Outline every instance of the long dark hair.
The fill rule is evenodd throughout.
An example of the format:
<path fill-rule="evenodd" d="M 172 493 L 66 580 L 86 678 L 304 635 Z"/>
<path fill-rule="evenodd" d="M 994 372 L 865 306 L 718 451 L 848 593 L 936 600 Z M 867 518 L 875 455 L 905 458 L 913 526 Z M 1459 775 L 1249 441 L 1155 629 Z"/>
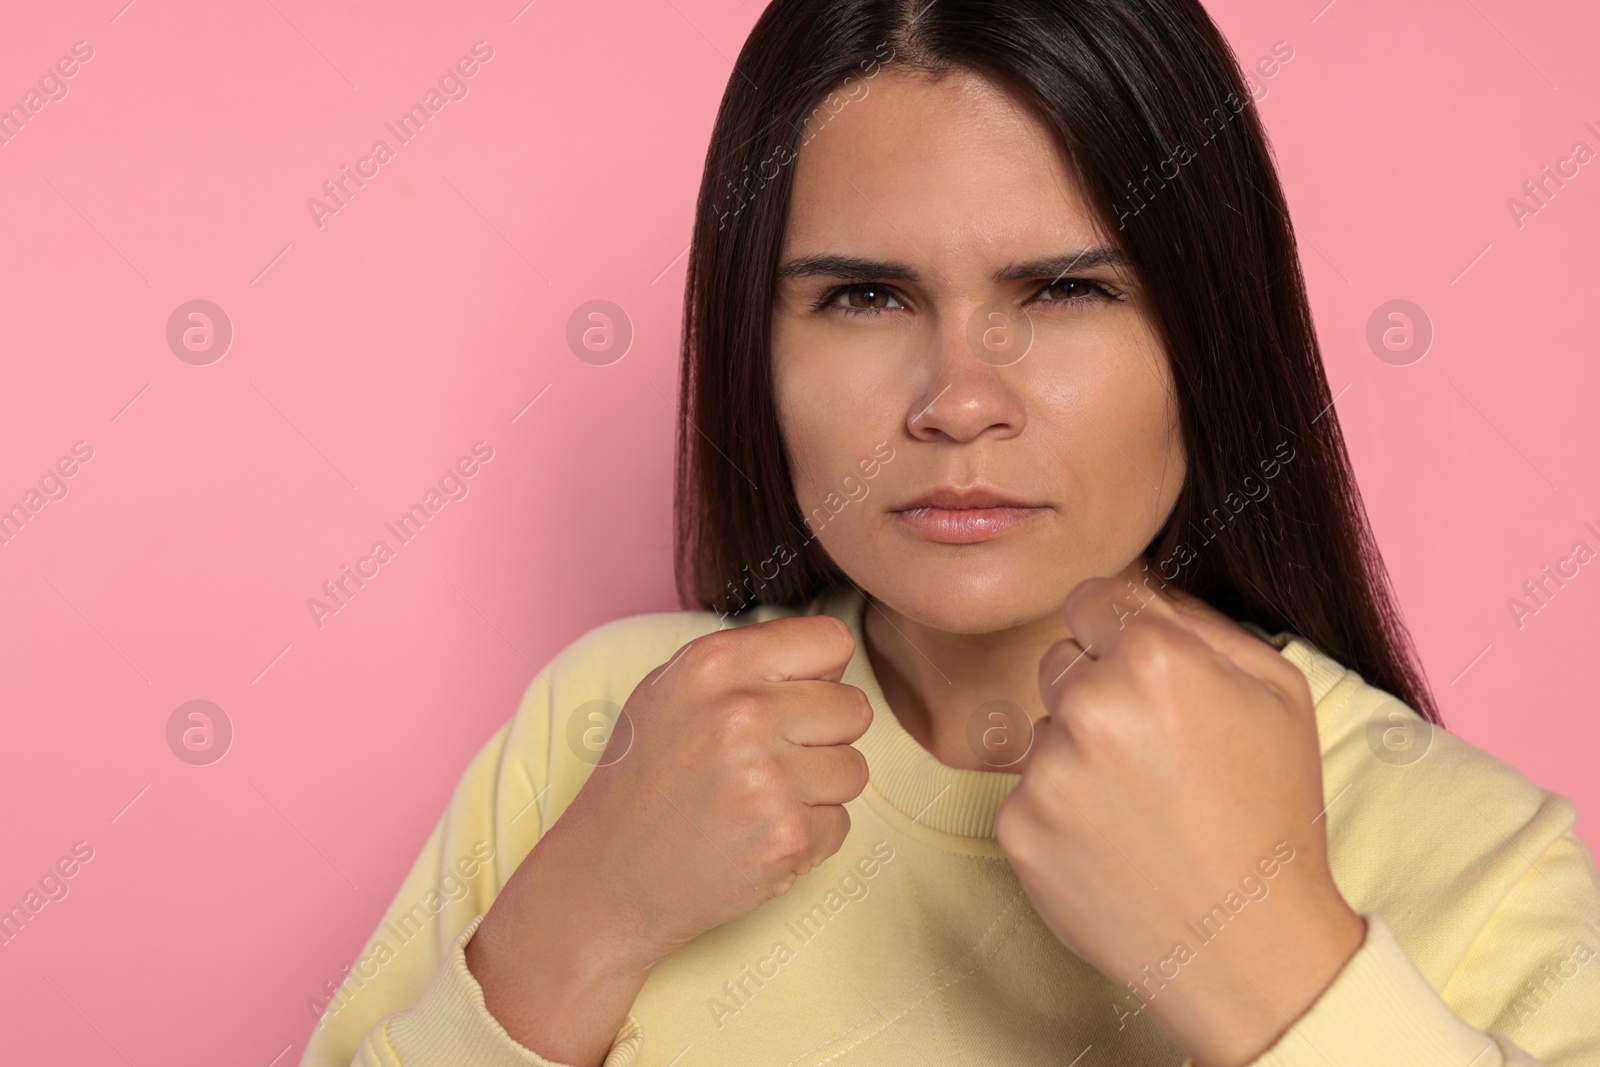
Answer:
<path fill-rule="evenodd" d="M 1161 576 L 1236 619 L 1296 633 L 1438 724 L 1438 713 L 1398 610 L 1359 495 L 1323 368 L 1286 204 L 1259 117 L 1232 50 L 1196 0 L 773 0 L 741 49 L 719 109 L 703 173 L 688 264 L 675 493 L 677 588 L 682 604 L 732 614 L 754 603 L 799 604 L 851 581 L 807 533 L 784 455 L 771 380 L 770 319 L 796 154 L 806 133 L 886 66 L 938 75 L 961 67 L 1016 92 L 1054 133 L 1090 206 L 1121 245 L 1151 300 L 1173 372 L 1189 473 L 1172 515 L 1144 554 Z"/>

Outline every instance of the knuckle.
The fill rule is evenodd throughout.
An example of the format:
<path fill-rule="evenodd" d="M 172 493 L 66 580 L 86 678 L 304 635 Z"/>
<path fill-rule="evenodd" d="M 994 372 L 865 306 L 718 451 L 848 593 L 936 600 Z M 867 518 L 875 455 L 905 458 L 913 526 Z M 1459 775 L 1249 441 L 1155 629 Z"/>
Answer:
<path fill-rule="evenodd" d="M 851 701 L 856 718 L 853 725 L 860 733 L 864 733 L 870 726 L 875 715 L 870 700 L 861 688 L 853 686 L 846 686 L 847 691 L 851 694 Z"/>
<path fill-rule="evenodd" d="M 1285 664 L 1288 670 L 1278 670 L 1275 675 L 1281 680 L 1283 693 L 1288 700 L 1292 709 L 1315 708 L 1315 703 L 1307 676 L 1292 664 Z"/>
<path fill-rule="evenodd" d="M 996 838 L 1002 842 L 1009 838 L 1014 827 L 1015 813 L 1015 788 L 1012 794 L 1003 801 L 996 812 L 994 827 Z"/>
<path fill-rule="evenodd" d="M 847 838 L 852 826 L 852 821 L 848 810 L 840 806 L 838 815 L 839 831 L 836 836 L 837 840 L 831 851 L 836 852 Z"/>
<path fill-rule="evenodd" d="M 729 669 L 738 659 L 738 641 L 728 632 L 718 631 L 698 637 L 691 641 L 684 655 L 685 665 L 690 671 L 705 675 L 714 675 Z"/>
<path fill-rule="evenodd" d="M 767 821 L 762 830 L 760 846 L 763 860 L 770 863 L 785 862 L 806 854 L 810 847 L 810 828 L 806 819 L 798 812 L 790 810 Z"/>
<path fill-rule="evenodd" d="M 1075 734 L 1080 721 L 1104 701 L 1103 684 L 1099 676 L 1088 676 L 1081 679 L 1070 689 L 1059 697 L 1052 709 L 1052 721 L 1058 717 L 1063 724 L 1071 726 Z"/>
<path fill-rule="evenodd" d="M 1116 714 L 1109 701 L 1100 693 L 1087 687 L 1081 687 L 1073 696 L 1066 711 L 1070 722 L 1070 733 L 1075 741 L 1083 745 L 1102 745 L 1113 739 L 1125 716 Z"/>
<path fill-rule="evenodd" d="M 994 827 L 997 840 L 1004 846 L 1013 847 L 1021 843 L 1026 833 L 1031 818 L 1027 806 L 1030 796 L 1020 783 L 1001 805 L 997 812 Z"/>
<path fill-rule="evenodd" d="M 743 804 L 767 796 L 778 795 L 777 784 L 781 779 L 781 771 L 775 759 L 768 755 L 741 764 L 732 773 L 731 778 L 735 792 Z"/>
<path fill-rule="evenodd" d="M 842 619 L 835 616 L 824 614 L 809 617 L 817 620 L 816 626 L 831 632 L 833 640 L 841 644 L 854 642 L 853 633 L 849 624 Z"/>
<path fill-rule="evenodd" d="M 1024 769 L 1036 775 L 1045 773 L 1065 758 L 1066 752 L 1064 748 L 1066 729 L 1055 715 L 1035 723 L 1027 742 L 1028 759 Z"/>
<path fill-rule="evenodd" d="M 768 731 L 769 715 L 764 705 L 751 694 L 736 693 L 727 698 L 714 720 L 714 728 L 717 742 L 724 751 L 737 750 L 760 741 Z"/>
<path fill-rule="evenodd" d="M 1172 679 L 1176 670 L 1179 651 L 1161 627 L 1147 623 L 1133 625 L 1124 639 L 1124 645 L 1130 668 L 1134 675 L 1145 682 L 1154 683 L 1166 682 Z"/>
<path fill-rule="evenodd" d="M 851 785 L 853 793 L 858 795 L 865 787 L 869 780 L 869 767 L 865 756 L 852 746 L 844 746 L 844 757 L 849 784 Z"/>

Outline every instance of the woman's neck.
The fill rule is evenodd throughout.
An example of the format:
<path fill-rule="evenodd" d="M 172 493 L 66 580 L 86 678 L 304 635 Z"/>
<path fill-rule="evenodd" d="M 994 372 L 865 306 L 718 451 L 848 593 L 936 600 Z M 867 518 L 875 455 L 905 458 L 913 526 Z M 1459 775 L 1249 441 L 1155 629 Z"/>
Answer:
<path fill-rule="evenodd" d="M 1001 700 L 1024 713 L 1030 723 L 1049 713 L 1038 690 L 1039 661 L 1050 646 L 1073 635 L 1059 610 L 1000 631 L 976 634 L 952 633 L 918 623 L 868 596 L 862 625 L 870 663 L 887 703 L 904 729 L 941 762 L 956 768 L 1020 773 L 1024 762 L 1011 763 L 1023 753 L 1019 748 L 998 759 L 976 741 L 992 723 L 1004 725 L 1006 720 L 994 716 Z M 1126 576 L 1137 574 L 1144 561 L 1138 559 L 1128 566 Z"/>

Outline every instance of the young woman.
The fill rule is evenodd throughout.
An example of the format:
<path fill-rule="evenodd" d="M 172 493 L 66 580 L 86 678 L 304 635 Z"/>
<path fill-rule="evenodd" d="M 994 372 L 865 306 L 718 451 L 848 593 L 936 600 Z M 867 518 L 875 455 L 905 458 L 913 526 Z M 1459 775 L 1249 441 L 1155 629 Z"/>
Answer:
<path fill-rule="evenodd" d="M 1600 1064 L 1600 885 L 1571 803 L 1441 729 L 1363 516 L 1318 351 L 1283 196 L 1249 92 L 1225 43 L 1195 0 L 776 0 L 755 27 L 730 79 L 709 150 L 690 253 L 679 440 L 679 581 L 690 610 L 617 620 L 580 637 L 531 684 L 515 716 L 478 755 L 382 923 L 320 1016 L 305 1065 L 1073 1064 L 1474 1067 Z"/>

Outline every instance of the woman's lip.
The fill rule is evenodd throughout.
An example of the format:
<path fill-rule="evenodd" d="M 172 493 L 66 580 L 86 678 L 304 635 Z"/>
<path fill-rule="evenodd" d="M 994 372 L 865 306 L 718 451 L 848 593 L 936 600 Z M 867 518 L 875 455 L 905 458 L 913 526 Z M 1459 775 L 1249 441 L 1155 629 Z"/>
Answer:
<path fill-rule="evenodd" d="M 1001 506 L 957 509 L 926 507 L 918 507 L 895 512 L 896 519 L 915 534 L 931 541 L 954 544 L 971 543 L 986 540 L 1038 516 L 1050 509 L 1042 507 Z"/>

